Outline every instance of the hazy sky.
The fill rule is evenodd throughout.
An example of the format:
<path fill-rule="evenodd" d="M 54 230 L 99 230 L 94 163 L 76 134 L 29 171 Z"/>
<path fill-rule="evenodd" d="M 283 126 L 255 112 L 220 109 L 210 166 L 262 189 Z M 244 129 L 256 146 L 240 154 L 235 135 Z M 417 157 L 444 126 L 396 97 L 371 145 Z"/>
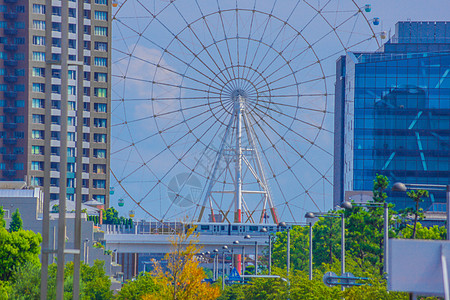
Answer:
<path fill-rule="evenodd" d="M 449 12 L 450 6 L 450 1 L 446 0 L 376 0 L 372 1 L 366 1 L 372 5 L 371 16 L 380 18 L 381 22 L 378 28 L 388 31 L 391 29 L 393 34 L 395 30 L 395 24 L 399 21 L 405 21 L 409 20 L 414 21 L 450 21 L 450 16 Z"/>

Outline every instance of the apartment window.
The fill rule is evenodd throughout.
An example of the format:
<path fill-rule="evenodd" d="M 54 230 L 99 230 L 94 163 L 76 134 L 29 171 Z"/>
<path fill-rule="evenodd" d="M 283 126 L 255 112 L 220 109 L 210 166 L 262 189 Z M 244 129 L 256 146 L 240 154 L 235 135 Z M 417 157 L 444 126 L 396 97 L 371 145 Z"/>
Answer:
<path fill-rule="evenodd" d="M 52 107 L 52 109 L 60 109 L 61 105 L 60 106 L 60 101 L 58 100 L 53 100 L 51 101 Z"/>
<path fill-rule="evenodd" d="M 20 131 L 16 131 L 15 133 L 14 131 L 14 138 L 20 139 L 24 139 L 25 135 L 24 136 L 24 132 Z"/>
<path fill-rule="evenodd" d="M 94 80 L 98 82 L 107 82 L 107 73 L 96 73 L 98 72 L 94 73 Z"/>
<path fill-rule="evenodd" d="M 8 40 L 8 38 L 6 37 L 0 37 L 0 44 L 7 44 Z"/>
<path fill-rule="evenodd" d="M 76 24 L 69 24 L 69 25 L 68 29 L 69 33 L 76 33 Z"/>
<path fill-rule="evenodd" d="M 94 103 L 94 108 L 95 112 L 101 112 L 106 113 L 107 111 L 107 104 L 105 103 Z"/>
<path fill-rule="evenodd" d="M 60 140 L 60 132 L 56 131 L 52 131 L 51 134 L 51 140 Z"/>
<path fill-rule="evenodd" d="M 45 116 L 43 115 L 37 114 L 33 114 L 32 117 L 32 122 L 35 124 L 44 124 L 45 122 Z"/>
<path fill-rule="evenodd" d="M 40 130 L 32 130 L 32 139 L 44 139 L 44 131 Z"/>
<path fill-rule="evenodd" d="M 69 53 L 68 58 L 68 60 L 71 61 L 76 61 L 76 55 L 70 55 Z"/>
<path fill-rule="evenodd" d="M 45 61 L 45 52 L 41 52 L 33 51 L 32 56 L 32 60 L 35 61 Z"/>
<path fill-rule="evenodd" d="M 89 180 L 87 179 L 82 179 L 82 187 L 87 188 L 89 184 Z"/>
<path fill-rule="evenodd" d="M 54 84 L 56 85 L 52 85 L 52 93 L 57 94 L 61 94 L 61 87 L 62 86 L 58 85 Z"/>
<path fill-rule="evenodd" d="M 59 173 L 60 168 L 60 166 L 59 168 L 60 164 L 56 162 L 51 162 L 51 166 L 50 167 L 51 171 L 58 171 Z"/>
<path fill-rule="evenodd" d="M 24 29 L 25 27 L 25 22 L 15 22 L 14 24 L 14 28 L 19 29 Z"/>
<path fill-rule="evenodd" d="M 25 6 L 21 5 L 17 6 L 16 5 L 15 9 L 17 13 L 24 13 L 25 11 Z"/>
<path fill-rule="evenodd" d="M 107 5 L 107 0 L 95 0 L 95 3 L 101 5 Z"/>
<path fill-rule="evenodd" d="M 7 12 L 7 8 L 6 5 L 0 5 L 0 12 Z"/>
<path fill-rule="evenodd" d="M 70 110 L 75 111 L 76 109 L 76 102 L 72 101 L 68 101 L 68 110 Z"/>
<path fill-rule="evenodd" d="M 15 38 L 14 39 L 14 43 L 17 44 L 25 44 L 25 38 L 23 37 L 17 37 Z"/>
<path fill-rule="evenodd" d="M 4 123 L 6 119 L 6 116 L 0 116 L 0 123 Z"/>
<path fill-rule="evenodd" d="M 90 134 L 88 133 L 83 133 L 83 141 L 85 142 L 89 142 L 90 140 Z"/>
<path fill-rule="evenodd" d="M 14 118 L 14 122 L 17 123 L 24 123 L 24 116 L 15 116 Z"/>
<path fill-rule="evenodd" d="M 91 42 L 89 41 L 84 41 L 83 44 L 84 49 L 86 50 L 90 50 L 91 48 Z"/>
<path fill-rule="evenodd" d="M 94 60 L 94 65 L 97 66 L 102 66 L 106 67 L 107 65 L 107 58 L 97 57 L 95 57 Z"/>
<path fill-rule="evenodd" d="M 84 19 L 90 19 L 91 17 L 90 18 L 91 12 L 90 10 L 84 10 Z"/>
<path fill-rule="evenodd" d="M 108 28 L 107 27 L 99 26 L 95 26 L 94 29 L 94 34 L 100 36 L 107 36 L 108 32 Z"/>
<path fill-rule="evenodd" d="M 89 56 L 84 56 L 84 65 L 89 66 L 91 63 L 91 57 Z"/>
<path fill-rule="evenodd" d="M 43 99 L 37 98 L 33 98 L 32 101 L 32 108 L 45 108 L 45 100 Z"/>
<path fill-rule="evenodd" d="M 69 85 L 68 88 L 68 95 L 76 95 L 76 86 L 73 86 Z M 73 110 L 75 110 L 74 108 Z"/>
<path fill-rule="evenodd" d="M 90 151 L 89 150 L 91 149 L 87 148 L 83 148 L 83 157 L 89 157 Z"/>
<path fill-rule="evenodd" d="M 39 171 L 44 170 L 44 162 L 40 161 L 32 161 L 31 164 L 31 170 Z"/>
<path fill-rule="evenodd" d="M 94 157 L 97 158 L 102 158 L 102 159 L 106 158 L 106 149 L 94 149 L 93 152 Z"/>
<path fill-rule="evenodd" d="M 75 179 L 73 178 L 67 178 L 66 183 L 67 183 L 67 187 L 70 188 L 74 188 L 75 186 Z"/>
<path fill-rule="evenodd" d="M 46 25 L 45 21 L 39 20 L 33 20 L 33 29 L 40 30 L 45 30 L 46 26 L 44 25 Z"/>
<path fill-rule="evenodd" d="M 68 13 L 69 17 L 76 18 L 76 9 L 74 8 L 69 8 Z"/>
<path fill-rule="evenodd" d="M 31 186 L 41 186 L 45 185 L 43 184 L 44 182 L 44 178 L 42 177 L 38 177 L 32 176 L 31 179 Z"/>
<path fill-rule="evenodd" d="M 60 116 L 51 116 L 51 123 L 55 125 L 60 125 Z"/>
<path fill-rule="evenodd" d="M 50 186 L 57 187 L 59 187 L 59 178 L 51 178 L 50 181 Z M 54 195 L 56 194 L 52 194 L 50 195 Z"/>
<path fill-rule="evenodd" d="M 14 55 L 14 59 L 17 60 L 24 60 L 25 58 L 25 54 L 23 53 L 15 53 Z M 44 58 L 45 60 L 45 55 Z"/>
<path fill-rule="evenodd" d="M 24 168 L 24 164 L 22 163 L 14 163 L 13 168 L 15 170 L 23 170 Z"/>
<path fill-rule="evenodd" d="M 67 171 L 70 172 L 75 172 L 75 163 L 67 163 Z"/>
<path fill-rule="evenodd" d="M 43 36 L 33 36 L 33 45 L 40 45 L 45 46 L 45 37 Z"/>
<path fill-rule="evenodd" d="M 104 164 L 93 164 L 93 173 L 100 174 L 106 174 L 106 165 Z"/>
<path fill-rule="evenodd" d="M 108 16 L 106 11 L 95 11 L 94 14 L 94 19 L 97 20 L 102 20 L 106 21 L 108 20 Z"/>
<path fill-rule="evenodd" d="M 52 15 L 57 16 L 61 16 L 61 7 L 55 6 L 53 6 L 52 9 Z"/>
<path fill-rule="evenodd" d="M 75 157 L 76 155 L 76 153 L 75 148 L 69 147 L 67 149 L 67 156 L 70 157 Z"/>
<path fill-rule="evenodd" d="M 52 60 L 56 61 L 60 61 L 61 59 L 61 54 L 56 53 L 52 53 Z"/>
<path fill-rule="evenodd" d="M 94 126 L 97 127 L 106 128 L 107 124 L 107 119 L 94 118 Z"/>
<path fill-rule="evenodd" d="M 89 168 L 90 170 L 89 165 L 90 164 L 83 164 L 82 167 L 82 171 L 85 172 L 89 172 Z"/>
<path fill-rule="evenodd" d="M 31 150 L 32 150 L 31 154 L 36 155 L 44 155 L 44 148 L 43 146 L 39 146 L 33 145 Z"/>
<path fill-rule="evenodd" d="M 33 67 L 32 70 L 32 76 L 35 77 L 45 77 L 45 68 L 43 68 Z"/>
<path fill-rule="evenodd" d="M 16 154 L 23 154 L 24 152 L 24 148 L 22 147 L 14 147 L 13 149 L 13 153 Z"/>
<path fill-rule="evenodd" d="M 83 118 L 83 126 L 89 127 L 90 125 L 90 118 Z"/>
<path fill-rule="evenodd" d="M 93 199 L 99 202 L 104 203 L 105 203 L 105 195 L 93 195 Z"/>
<path fill-rule="evenodd" d="M 89 25 L 84 25 L 84 34 L 86 34 L 90 35 L 91 30 L 91 26 Z"/>
<path fill-rule="evenodd" d="M 5 107 L 6 105 L 6 100 L 0 100 L 0 107 Z"/>
<path fill-rule="evenodd" d="M 33 13 L 38 14 L 45 14 L 45 7 L 46 9 L 45 5 L 39 4 L 33 4 Z"/>
<path fill-rule="evenodd" d="M 74 70 L 69 70 L 68 73 L 68 79 L 72 80 L 76 80 L 76 71 Z"/>
<path fill-rule="evenodd" d="M 84 87 L 83 90 L 83 95 L 86 96 L 90 96 L 90 87 Z"/>
<path fill-rule="evenodd" d="M 67 135 L 67 140 L 70 141 L 75 141 L 75 133 L 73 132 L 68 132 Z"/>
<path fill-rule="evenodd" d="M 17 76 L 25 76 L 25 69 L 15 69 L 14 73 L 16 77 Z"/>
<path fill-rule="evenodd" d="M 90 76 L 91 78 L 90 73 L 91 72 L 84 72 L 83 76 L 84 80 L 89 81 L 90 81 Z"/>
<path fill-rule="evenodd" d="M 0 131 L 0 138 L 6 138 L 7 137 L 7 133 L 4 131 Z"/>
<path fill-rule="evenodd" d="M 74 117 L 70 117 L 69 115 L 68 120 L 68 125 L 71 126 L 75 126 L 76 124 L 76 118 Z"/>
<path fill-rule="evenodd" d="M 57 22 L 52 22 L 52 31 L 61 32 L 61 23 Z"/>
<path fill-rule="evenodd" d="M 7 28 L 8 27 L 8 23 L 5 21 L 0 21 L 0 28 Z"/>
<path fill-rule="evenodd" d="M 0 84 L 0 91 L 7 91 L 7 84 Z"/>
<path fill-rule="evenodd" d="M 90 103 L 88 102 L 84 102 L 83 105 L 83 110 L 89 112 L 90 110 Z"/>
<path fill-rule="evenodd" d="M 52 46 L 55 47 L 61 47 L 61 39 L 59 38 L 52 38 Z"/>
<path fill-rule="evenodd" d="M 107 97 L 107 89 L 105 88 L 94 88 L 94 94 L 96 97 L 100 97 L 105 98 Z"/>
<path fill-rule="evenodd" d="M 72 49 L 76 49 L 76 40 L 74 39 L 69 39 L 68 42 L 68 47 Z"/>
<path fill-rule="evenodd" d="M 51 147 L 51 155 L 60 156 L 60 148 L 58 147 Z"/>
<path fill-rule="evenodd" d="M 14 91 L 19 92 L 21 92 L 25 91 L 25 85 L 21 84 L 17 85 L 14 85 Z"/>
<path fill-rule="evenodd" d="M 8 54 L 5 52 L 0 52 L 0 59 L 4 59 L 4 60 L 8 59 Z"/>
<path fill-rule="evenodd" d="M 41 83 L 33 83 L 32 86 L 32 91 L 34 92 L 38 92 L 45 93 L 45 84 Z"/>
<path fill-rule="evenodd" d="M 106 186 L 106 180 L 99 180 L 94 179 L 93 182 L 93 188 L 102 189 L 104 189 Z"/>
<path fill-rule="evenodd" d="M 52 78 L 61 78 L 61 69 L 52 69 Z"/>

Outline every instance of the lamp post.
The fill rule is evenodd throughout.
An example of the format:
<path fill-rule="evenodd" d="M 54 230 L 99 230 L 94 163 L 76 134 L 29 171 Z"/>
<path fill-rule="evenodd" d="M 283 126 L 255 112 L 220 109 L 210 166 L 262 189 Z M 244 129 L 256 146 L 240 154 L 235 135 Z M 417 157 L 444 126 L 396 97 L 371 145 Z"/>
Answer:
<path fill-rule="evenodd" d="M 245 247 L 243 244 L 242 249 L 242 274 L 240 275 L 245 275 Z M 245 237 L 244 235 L 244 239 L 251 239 L 251 236 L 250 235 L 246 235 Z"/>
<path fill-rule="evenodd" d="M 315 217 L 313 213 L 307 213 L 304 217 L 310 219 L 309 224 L 309 280 L 312 280 L 313 260 L 313 241 L 312 233 L 313 235 L 312 226 L 312 221 L 311 219 Z"/>
<path fill-rule="evenodd" d="M 371 203 L 373 202 L 368 203 L 356 202 L 355 202 L 346 201 L 342 202 L 341 207 L 347 210 L 352 210 L 353 206 L 364 207 L 383 207 L 384 209 L 384 226 L 383 231 L 384 235 L 383 239 L 383 254 L 384 258 L 383 265 L 383 271 L 386 275 L 387 277 L 388 273 L 388 254 L 389 256 L 388 250 L 389 236 L 388 238 L 389 228 L 388 204 L 387 202 L 379 203 Z"/>
<path fill-rule="evenodd" d="M 308 212 L 307 214 L 306 212 L 305 218 L 307 218 L 311 219 L 317 217 L 340 217 L 341 219 L 341 276 L 344 276 L 345 270 L 345 216 L 343 211 L 339 216 L 332 214 L 319 212 L 319 213 Z M 310 243 L 310 279 L 312 276 L 312 243 Z M 310 242 L 312 239 L 312 229 L 310 229 Z M 342 284 L 341 289 L 344 290 L 344 286 Z"/>
<path fill-rule="evenodd" d="M 235 264 L 234 253 L 234 247 L 232 247 L 232 258 L 231 256 L 232 260 L 232 268 L 235 268 Z M 238 240 L 234 240 L 236 241 L 233 241 L 233 245 L 239 245 L 239 241 Z"/>
<path fill-rule="evenodd" d="M 409 189 L 418 189 L 423 188 L 429 190 L 442 191 L 446 191 L 446 221 L 447 219 L 446 225 L 447 235 L 446 239 L 450 241 L 450 232 L 449 228 L 450 218 L 450 184 L 445 185 L 437 184 L 411 184 L 398 182 L 393 185 L 392 190 L 392 191 L 396 191 L 405 192 Z"/>
<path fill-rule="evenodd" d="M 216 265 L 216 261 L 218 254 L 219 250 L 218 249 L 214 249 L 213 251 L 214 255 L 213 260 L 213 280 L 216 281 L 217 279 L 217 275 L 216 277 L 217 272 Z"/>
<path fill-rule="evenodd" d="M 271 274 L 272 256 L 272 244 L 271 235 L 269 232 L 268 237 L 268 244 L 269 248 L 268 250 L 269 254 L 268 263 L 268 271 L 270 276 Z M 267 228 L 263 227 L 260 231 L 261 232 L 266 233 L 268 232 Z"/>
<path fill-rule="evenodd" d="M 225 245 L 221 248 L 223 249 L 222 256 L 222 290 L 224 290 L 225 286 L 224 273 L 225 275 L 225 252 L 229 252 L 228 250 L 228 246 Z"/>
<path fill-rule="evenodd" d="M 280 222 L 278 225 L 278 226 L 283 228 L 287 228 L 287 259 L 286 263 L 287 269 L 287 275 L 288 281 L 289 283 L 290 265 L 290 229 L 287 225 L 286 222 Z"/>

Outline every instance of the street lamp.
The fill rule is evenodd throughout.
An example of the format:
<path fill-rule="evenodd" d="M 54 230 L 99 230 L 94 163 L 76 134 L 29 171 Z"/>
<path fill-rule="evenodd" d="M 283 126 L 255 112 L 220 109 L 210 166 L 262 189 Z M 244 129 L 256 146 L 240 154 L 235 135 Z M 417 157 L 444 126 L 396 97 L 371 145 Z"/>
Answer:
<path fill-rule="evenodd" d="M 225 252 L 229 252 L 228 250 L 228 246 L 225 245 L 221 248 L 223 249 L 222 256 L 222 290 L 224 290 L 225 286 L 224 273 L 225 275 Z"/>
<path fill-rule="evenodd" d="M 216 281 L 217 279 L 217 275 L 216 277 L 217 271 L 216 266 L 216 262 L 218 255 L 219 250 L 218 249 L 214 249 L 213 252 L 214 252 L 213 263 L 213 280 Z M 218 260 L 217 262 L 217 269 L 218 267 Z"/>
<path fill-rule="evenodd" d="M 287 228 L 287 263 L 287 277 L 289 281 L 290 267 L 290 229 L 287 225 L 286 222 L 280 222 L 278 225 L 278 226 L 283 228 Z"/>
<path fill-rule="evenodd" d="M 340 215 L 341 216 L 337 216 L 333 214 L 327 213 L 322 213 L 320 212 L 318 213 L 309 212 L 305 214 L 305 218 L 311 219 L 317 217 L 340 217 L 341 219 L 341 276 L 344 276 L 345 270 L 345 216 L 343 211 Z M 312 278 L 312 228 L 310 223 L 310 278 Z M 344 290 L 344 286 L 342 284 L 341 289 Z"/>
<path fill-rule="evenodd" d="M 269 247 L 268 251 L 269 253 L 268 266 L 268 271 L 270 276 L 271 274 L 272 256 L 272 235 L 270 232 L 268 235 L 268 243 Z M 267 233 L 268 231 L 266 227 L 263 227 L 260 231 L 264 233 Z"/>
<path fill-rule="evenodd" d="M 389 229 L 388 202 L 379 203 L 371 202 L 370 203 L 356 202 L 345 201 L 341 203 L 341 207 L 347 210 L 352 210 L 353 206 L 364 207 L 383 207 L 384 209 L 384 241 L 383 246 L 384 258 L 383 271 L 386 275 L 387 277 L 388 273 L 388 255 L 389 255 L 388 251 L 389 235 L 388 237 Z"/>
<path fill-rule="evenodd" d="M 446 225 L 447 235 L 446 239 L 450 241 L 450 232 L 449 228 L 450 218 L 450 184 L 445 185 L 437 184 L 411 184 L 398 182 L 393 184 L 392 191 L 396 191 L 405 192 L 409 189 L 418 189 L 423 188 L 429 190 L 442 191 L 446 191 L 446 221 L 447 219 Z"/>
<path fill-rule="evenodd" d="M 315 218 L 315 216 L 313 213 L 309 212 L 305 215 L 305 218 L 310 219 L 309 224 L 309 280 L 312 280 L 313 261 L 313 248 L 312 233 L 313 235 L 312 228 L 313 224 L 311 219 Z"/>
<path fill-rule="evenodd" d="M 232 260 L 231 264 L 233 269 L 234 267 L 235 269 L 235 265 L 234 252 L 234 247 L 231 248 L 232 254 L 231 258 Z M 233 245 L 238 245 L 239 243 L 238 239 L 237 241 L 236 239 L 234 242 L 233 240 Z"/>

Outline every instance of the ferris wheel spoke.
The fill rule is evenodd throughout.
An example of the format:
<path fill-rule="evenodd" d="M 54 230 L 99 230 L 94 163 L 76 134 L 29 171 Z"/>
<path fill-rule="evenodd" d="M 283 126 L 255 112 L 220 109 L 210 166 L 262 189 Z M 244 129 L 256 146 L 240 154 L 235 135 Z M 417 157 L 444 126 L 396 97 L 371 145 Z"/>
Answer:
<path fill-rule="evenodd" d="M 287 107 L 300 110 L 306 110 L 315 112 L 332 114 L 335 113 L 331 111 L 327 111 L 324 109 L 318 109 L 301 106 L 287 104 L 282 102 L 278 102 L 272 101 L 272 99 L 278 97 L 278 96 L 270 98 L 270 101 L 262 100 L 263 99 L 258 99 L 260 102 L 268 104 L 272 104 L 275 106 L 280 106 Z"/>
<path fill-rule="evenodd" d="M 306 188 L 292 169 L 292 168 L 284 159 L 282 155 L 279 151 L 275 144 L 271 139 L 266 133 L 259 123 L 257 123 L 253 116 L 251 116 L 254 120 L 259 128 L 271 145 L 271 146 L 277 153 L 286 166 L 288 171 L 292 174 L 301 187 L 306 191 L 307 190 Z M 274 171 L 272 174 L 272 179 L 276 181 L 278 185 L 279 184 L 278 179 Z M 261 149 L 264 149 L 262 145 L 258 136 L 256 134 L 256 139 Z M 266 162 L 270 167 L 270 161 L 272 161 L 272 159 L 267 159 L 267 156 L 266 158 Z M 285 196 L 283 194 L 284 203 L 287 204 L 288 202 Z M 316 206 L 318 207 L 314 200 L 312 199 L 311 199 Z M 266 156 L 266 154 L 264 150 L 262 155 Z M 271 166 L 270 168 L 272 170 L 273 170 Z M 280 186 L 280 190 L 282 190 L 281 188 Z"/>
<path fill-rule="evenodd" d="M 228 41 L 224 23 L 222 13 L 222 9 L 221 11 L 220 5 L 218 0 L 216 0 L 216 1 L 218 8 L 218 13 L 220 17 L 220 22 L 222 26 L 222 30 L 224 35 L 225 41 L 226 46 L 231 66 L 234 66 L 233 59 L 232 59 L 230 47 Z M 237 77 L 234 71 L 234 68 L 232 68 L 233 78 L 235 78 Z"/>
<path fill-rule="evenodd" d="M 246 48 L 245 55 L 243 63 L 243 66 L 246 66 L 247 62 L 248 55 L 249 51 L 250 41 L 251 41 L 251 37 L 253 26 L 254 19 L 256 10 L 255 11 L 256 5 L 256 0 L 255 0 L 253 4 L 252 15 L 249 30 L 249 35 L 248 35 Z M 245 69 L 246 68 L 242 68 L 242 75 L 239 74 L 239 75 L 242 79 L 244 77 Z"/>

